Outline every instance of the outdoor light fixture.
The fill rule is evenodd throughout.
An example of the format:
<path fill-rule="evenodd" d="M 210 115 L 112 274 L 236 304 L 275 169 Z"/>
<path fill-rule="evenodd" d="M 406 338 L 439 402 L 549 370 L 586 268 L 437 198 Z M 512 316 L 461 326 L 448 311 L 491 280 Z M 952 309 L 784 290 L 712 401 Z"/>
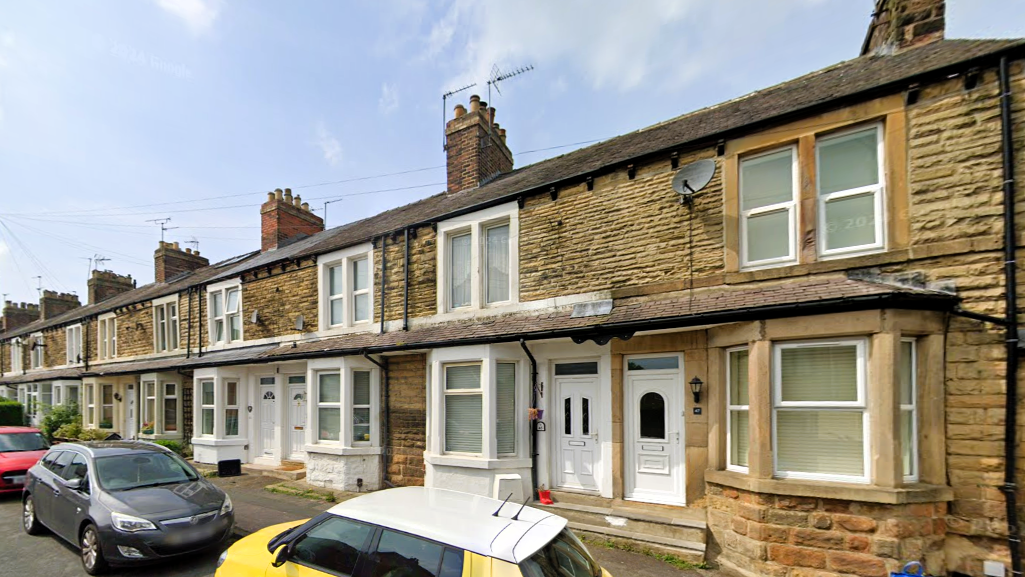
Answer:
<path fill-rule="evenodd" d="M 115 392 L 113 396 L 116 401 L 120 402 L 122 401 L 122 397 L 119 392 Z"/>
<path fill-rule="evenodd" d="M 703 384 L 703 381 L 699 377 L 695 376 L 689 383 L 692 391 L 695 404 L 700 403 L 700 395 Z"/>

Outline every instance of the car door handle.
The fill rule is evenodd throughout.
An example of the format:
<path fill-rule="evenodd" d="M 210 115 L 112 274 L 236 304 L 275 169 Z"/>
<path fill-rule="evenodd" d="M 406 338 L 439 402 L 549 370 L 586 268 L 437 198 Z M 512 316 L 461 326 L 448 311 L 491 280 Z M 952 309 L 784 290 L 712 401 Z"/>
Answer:
<path fill-rule="evenodd" d="M 53 490 L 53 496 L 55 497 L 59 497 L 61 493 L 61 492 L 59 489 L 55 488 Z"/>

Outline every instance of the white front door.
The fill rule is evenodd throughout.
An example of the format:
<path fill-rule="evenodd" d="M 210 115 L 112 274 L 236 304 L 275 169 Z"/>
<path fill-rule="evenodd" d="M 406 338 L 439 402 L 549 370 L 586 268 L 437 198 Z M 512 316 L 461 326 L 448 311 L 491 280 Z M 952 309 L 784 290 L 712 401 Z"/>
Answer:
<path fill-rule="evenodd" d="M 289 459 L 298 460 L 305 460 L 305 434 L 307 415 L 306 407 L 307 403 L 306 395 L 305 377 L 289 377 L 288 395 L 289 403 L 289 421 L 290 440 L 289 447 L 290 451 Z"/>
<path fill-rule="evenodd" d="M 132 439 L 137 438 L 138 429 L 137 424 L 137 417 L 136 413 L 137 409 L 135 385 L 129 384 L 127 387 L 125 402 L 126 410 L 126 424 L 125 429 L 122 433 L 124 439 Z"/>
<path fill-rule="evenodd" d="M 624 394 L 625 398 L 624 445 L 626 449 L 625 499 L 679 505 L 685 503 L 685 490 L 683 428 L 684 390 L 682 379 L 682 359 L 677 355 L 655 356 L 626 358 Z"/>
<path fill-rule="evenodd" d="M 558 392 L 558 400 L 554 408 L 556 419 L 558 446 L 557 465 L 559 473 L 558 483 L 560 487 L 594 491 L 600 490 L 597 479 L 600 470 L 599 417 L 599 382 L 597 376 L 576 376 L 574 377 L 556 377 L 556 388 Z"/>
<path fill-rule="evenodd" d="M 260 394 L 261 438 L 261 443 L 262 455 L 272 457 L 276 456 L 275 446 L 276 416 L 277 415 L 275 386 L 272 377 L 270 377 L 271 384 L 263 384 L 266 379 L 261 379 Z"/>

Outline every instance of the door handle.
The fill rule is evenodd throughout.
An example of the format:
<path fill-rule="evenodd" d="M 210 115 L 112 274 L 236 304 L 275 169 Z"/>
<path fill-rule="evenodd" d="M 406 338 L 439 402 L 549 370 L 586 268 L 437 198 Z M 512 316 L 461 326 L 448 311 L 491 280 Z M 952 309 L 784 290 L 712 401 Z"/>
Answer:
<path fill-rule="evenodd" d="M 53 496 L 55 497 L 59 497 L 61 493 L 61 492 L 59 489 L 55 488 L 53 490 Z"/>
<path fill-rule="evenodd" d="M 591 435 L 591 436 L 594 441 L 598 441 L 598 439 L 599 437 L 597 432 L 596 432 Z"/>
<path fill-rule="evenodd" d="M 679 444 L 680 440 L 680 433 L 678 432 L 674 432 L 675 438 L 676 443 Z"/>

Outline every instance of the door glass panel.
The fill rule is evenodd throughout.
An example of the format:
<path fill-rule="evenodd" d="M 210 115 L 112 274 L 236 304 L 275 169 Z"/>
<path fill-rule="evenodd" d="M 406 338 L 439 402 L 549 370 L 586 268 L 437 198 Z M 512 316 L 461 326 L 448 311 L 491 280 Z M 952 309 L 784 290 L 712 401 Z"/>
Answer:
<path fill-rule="evenodd" d="M 665 399 L 659 393 L 649 392 L 642 396 L 640 403 L 640 437 L 648 439 L 666 439 Z"/>
<path fill-rule="evenodd" d="M 443 546 L 410 535 L 384 530 L 381 535 L 376 553 L 373 557 L 371 573 L 372 577 L 394 577 L 405 575 L 421 577 L 437 576 L 441 563 L 444 550 Z"/>
<path fill-rule="evenodd" d="M 652 370 L 675 369 L 679 368 L 679 358 L 676 356 L 669 357 L 641 358 L 630 359 L 628 362 L 628 370 Z"/>
<path fill-rule="evenodd" d="M 295 544 L 292 556 L 292 560 L 301 564 L 322 569 L 334 574 L 351 575 L 358 561 L 360 553 L 368 538 L 373 532 L 371 527 L 340 517 L 331 517 L 321 524 L 313 528 Z"/>
<path fill-rule="evenodd" d="M 564 399 L 564 435 L 572 435 L 572 399 L 568 397 Z"/>
<path fill-rule="evenodd" d="M 590 434 L 589 427 L 590 418 L 589 411 L 590 399 L 586 398 L 581 398 L 582 408 L 582 414 L 581 421 L 582 433 L 585 437 Z"/>
<path fill-rule="evenodd" d="M 289 384 L 305 384 L 305 375 L 292 375 L 294 376 L 289 376 L 287 380 Z"/>
<path fill-rule="evenodd" d="M 577 362 L 575 363 L 564 363 L 556 364 L 555 369 L 555 375 L 559 376 L 576 375 L 594 375 L 598 373 L 598 362 Z"/>

